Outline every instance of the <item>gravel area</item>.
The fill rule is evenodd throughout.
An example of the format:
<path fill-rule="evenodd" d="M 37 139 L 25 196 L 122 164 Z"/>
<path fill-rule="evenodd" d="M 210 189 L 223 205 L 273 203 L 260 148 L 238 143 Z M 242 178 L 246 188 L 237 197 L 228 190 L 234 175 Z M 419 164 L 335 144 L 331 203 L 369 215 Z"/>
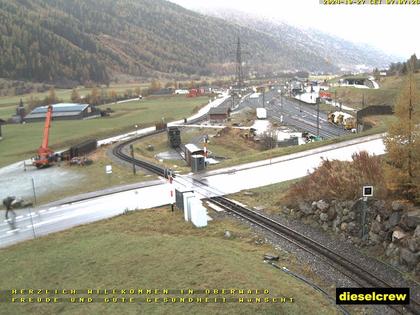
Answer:
<path fill-rule="evenodd" d="M 56 192 L 65 190 L 71 187 L 77 186 L 80 181 L 85 176 L 66 167 L 61 167 L 57 165 L 47 168 L 39 170 L 32 166 L 27 166 L 25 172 L 23 161 L 22 161 L 0 169 L 0 200 L 8 196 L 14 196 L 24 198 L 22 199 L 33 201 L 34 192 L 32 185 L 32 178 L 34 183 L 36 196 L 41 197 Z M 25 162 L 29 164 L 30 160 Z"/>
<path fill-rule="evenodd" d="M 365 269 L 370 271 L 382 279 L 396 287 L 410 287 L 410 296 L 420 302 L 420 289 L 418 284 L 410 280 L 404 279 L 403 275 L 393 268 L 385 264 L 363 254 L 358 248 L 342 239 L 333 238 L 322 230 L 305 224 L 298 220 L 288 218 L 284 215 L 269 215 L 270 217 L 287 226 L 323 244 L 332 250 L 338 252 L 342 255 Z M 335 287 L 358 287 L 359 285 L 329 265 L 325 263 L 325 258 L 319 258 L 284 239 L 234 215 L 229 214 L 230 217 L 234 217 L 248 225 L 252 226 L 258 236 L 273 246 L 280 252 L 285 251 L 294 255 L 301 264 L 309 267 L 313 273 L 315 279 L 321 279 L 321 283 L 315 283 L 330 293 L 331 297 L 335 299 Z M 399 314 L 388 306 L 364 306 L 355 307 L 343 306 L 352 314 Z M 293 266 L 284 266 L 292 271 L 299 273 Z M 262 210 L 253 209 L 257 212 L 267 214 Z M 217 216 L 226 216 L 226 213 Z"/>

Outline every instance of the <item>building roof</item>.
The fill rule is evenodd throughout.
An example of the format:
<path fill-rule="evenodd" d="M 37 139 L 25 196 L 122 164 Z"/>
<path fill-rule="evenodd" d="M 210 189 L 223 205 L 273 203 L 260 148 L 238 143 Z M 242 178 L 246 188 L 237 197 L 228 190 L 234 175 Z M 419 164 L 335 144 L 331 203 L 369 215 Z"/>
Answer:
<path fill-rule="evenodd" d="M 224 115 L 229 113 L 230 109 L 229 107 L 219 106 L 220 107 L 216 107 L 210 108 L 209 113 L 209 115 L 220 114 Z"/>
<path fill-rule="evenodd" d="M 55 113 L 68 112 L 80 112 L 86 109 L 89 105 L 89 104 L 66 103 L 65 103 L 61 103 L 57 104 L 52 104 L 53 110 L 53 114 Z M 46 113 L 48 109 L 48 106 L 42 106 L 35 108 L 30 114 Z"/>
<path fill-rule="evenodd" d="M 89 104 L 64 103 L 63 103 L 55 104 L 51 105 L 53 108 L 52 117 L 68 117 L 80 115 L 80 113 L 84 111 L 89 105 Z M 25 119 L 45 118 L 48 106 L 40 106 L 31 111 L 29 114 L 25 116 Z"/>
<path fill-rule="evenodd" d="M 185 149 L 191 153 L 197 152 L 201 152 L 204 150 L 200 148 L 197 145 L 189 143 L 191 144 L 185 144 Z"/>

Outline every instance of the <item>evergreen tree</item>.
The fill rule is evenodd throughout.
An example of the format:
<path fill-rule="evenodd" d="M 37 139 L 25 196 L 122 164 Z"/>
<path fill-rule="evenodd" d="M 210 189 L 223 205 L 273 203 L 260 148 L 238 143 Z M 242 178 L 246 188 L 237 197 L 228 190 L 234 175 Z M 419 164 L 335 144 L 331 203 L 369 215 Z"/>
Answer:
<path fill-rule="evenodd" d="M 409 61 L 406 66 L 408 73 L 405 84 L 401 92 L 398 100 L 395 106 L 395 111 L 396 121 L 390 126 L 388 134 L 384 141 L 386 146 L 387 156 L 387 164 L 386 168 L 387 180 L 390 189 L 397 194 L 411 200 L 420 198 L 420 120 L 419 99 L 415 79 L 413 74 L 416 62 L 414 55 Z"/>

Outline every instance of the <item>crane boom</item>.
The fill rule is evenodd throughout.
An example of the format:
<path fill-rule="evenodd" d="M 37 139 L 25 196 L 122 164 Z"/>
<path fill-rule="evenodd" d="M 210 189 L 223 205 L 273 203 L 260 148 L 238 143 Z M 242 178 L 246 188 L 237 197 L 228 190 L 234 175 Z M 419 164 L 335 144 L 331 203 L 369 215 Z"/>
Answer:
<path fill-rule="evenodd" d="M 37 168 L 42 168 L 50 166 L 53 161 L 54 156 L 53 158 L 54 152 L 48 147 L 49 141 L 49 132 L 51 124 L 52 117 L 53 107 L 50 105 L 47 110 L 44 128 L 42 143 L 37 152 L 38 154 L 33 163 Z"/>
<path fill-rule="evenodd" d="M 50 105 L 48 108 L 46 115 L 46 118 L 44 128 L 43 138 L 41 148 L 44 149 L 48 149 L 49 137 L 49 132 L 51 124 L 52 114 L 53 111 L 53 107 Z"/>

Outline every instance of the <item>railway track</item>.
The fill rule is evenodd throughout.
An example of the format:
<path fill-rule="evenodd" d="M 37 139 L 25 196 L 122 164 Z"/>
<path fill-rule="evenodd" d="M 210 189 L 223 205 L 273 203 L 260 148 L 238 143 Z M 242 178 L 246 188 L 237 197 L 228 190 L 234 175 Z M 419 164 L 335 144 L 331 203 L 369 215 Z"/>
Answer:
<path fill-rule="evenodd" d="M 320 243 L 315 241 L 296 231 L 266 216 L 237 204 L 223 197 L 214 197 L 209 200 L 220 207 L 248 221 L 285 239 L 300 248 L 318 257 L 324 257 L 328 259 L 327 263 L 335 269 L 339 271 L 359 285 L 369 287 L 380 287 L 389 288 L 394 287 L 371 272 L 362 268 L 357 264 Z M 406 306 L 388 305 L 400 314 L 406 314 L 408 310 L 413 314 L 420 314 L 420 303 L 413 299 L 410 299 L 410 304 Z"/>
<path fill-rule="evenodd" d="M 362 268 L 357 264 L 323 245 L 288 227 L 266 216 L 237 204 L 222 196 L 210 198 L 211 202 L 228 211 L 272 233 L 285 239 L 300 248 L 324 260 L 328 264 L 359 285 L 366 287 L 381 287 L 389 288 L 394 287 L 371 272 Z M 146 137 L 164 132 L 166 130 L 158 130 L 129 140 L 115 146 L 112 153 L 117 157 L 127 162 L 132 163 L 146 170 L 155 174 L 166 178 L 168 173 L 167 169 L 157 166 L 149 162 L 133 158 L 124 152 L 126 147 L 134 142 Z M 410 304 L 405 306 L 388 305 L 393 309 L 400 314 L 406 314 L 408 310 L 413 314 L 420 314 L 420 303 L 413 299 L 410 299 Z M 210 191 L 213 195 L 220 195 L 216 189 L 209 187 L 197 180 L 193 181 L 204 185 L 199 188 Z"/>

